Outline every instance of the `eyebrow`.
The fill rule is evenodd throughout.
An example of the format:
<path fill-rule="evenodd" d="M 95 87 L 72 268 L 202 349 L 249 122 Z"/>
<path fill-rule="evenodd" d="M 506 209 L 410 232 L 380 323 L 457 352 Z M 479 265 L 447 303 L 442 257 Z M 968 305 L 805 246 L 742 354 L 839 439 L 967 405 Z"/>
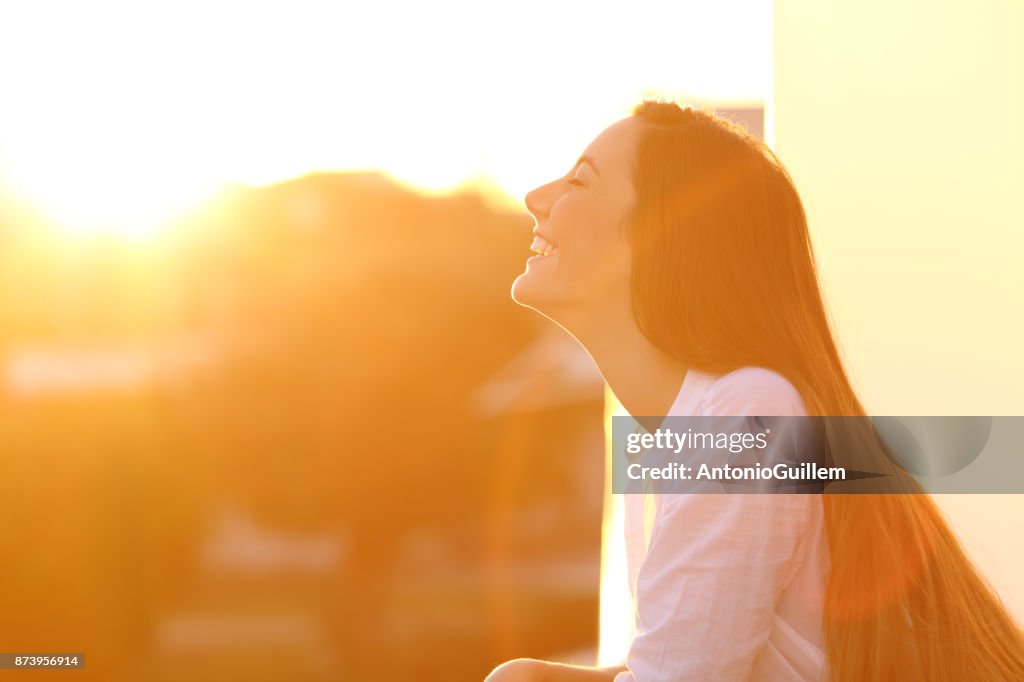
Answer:
<path fill-rule="evenodd" d="M 600 175 L 600 174 L 596 165 L 594 162 L 593 158 L 587 155 L 581 155 L 574 166 L 577 167 L 583 163 L 588 163 L 594 170 L 596 174 Z"/>

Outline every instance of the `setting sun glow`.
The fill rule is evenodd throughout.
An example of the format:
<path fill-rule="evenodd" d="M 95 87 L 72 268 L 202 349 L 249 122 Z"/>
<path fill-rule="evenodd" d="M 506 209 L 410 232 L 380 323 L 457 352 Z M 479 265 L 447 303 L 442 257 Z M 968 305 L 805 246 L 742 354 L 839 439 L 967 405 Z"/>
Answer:
<path fill-rule="evenodd" d="M 725 4 L 645 2 L 624 16 L 591 11 L 587 3 L 522 3 L 501 8 L 454 0 L 428 4 L 386 2 L 354 5 L 323 2 L 273 3 L 196 2 L 144 4 L 106 0 L 98 3 L 40 2 L 5 9 L 0 26 L 0 80 L 6 99 L 0 115 L 0 184 L 40 209 L 64 230 L 146 236 L 229 181 L 263 185 L 317 170 L 378 169 L 427 191 L 443 191 L 466 183 L 499 188 L 505 203 L 551 175 L 562 173 L 596 131 L 624 113 L 646 93 L 747 101 L 763 99 L 770 85 L 769 38 L 770 3 L 764 0 Z"/>

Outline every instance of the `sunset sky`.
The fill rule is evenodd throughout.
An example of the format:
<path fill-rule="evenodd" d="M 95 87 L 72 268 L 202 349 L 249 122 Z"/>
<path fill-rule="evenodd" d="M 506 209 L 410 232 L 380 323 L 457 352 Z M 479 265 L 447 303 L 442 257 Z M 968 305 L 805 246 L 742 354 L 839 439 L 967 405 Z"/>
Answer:
<path fill-rule="evenodd" d="M 771 87 L 771 3 L 767 0 L 727 2 L 636 2 L 628 9 L 600 9 L 587 2 L 484 3 L 454 0 L 427 3 L 221 2 L 130 3 L 105 0 L 91 3 L 57 2 L 20 3 L 0 11 L 0 187 L 40 208 L 68 230 L 113 230 L 144 234 L 228 182 L 264 184 L 319 170 L 375 168 L 425 189 L 441 190 L 477 179 L 517 198 L 534 185 L 564 171 L 594 135 L 647 94 L 755 103 L 768 97 Z"/>

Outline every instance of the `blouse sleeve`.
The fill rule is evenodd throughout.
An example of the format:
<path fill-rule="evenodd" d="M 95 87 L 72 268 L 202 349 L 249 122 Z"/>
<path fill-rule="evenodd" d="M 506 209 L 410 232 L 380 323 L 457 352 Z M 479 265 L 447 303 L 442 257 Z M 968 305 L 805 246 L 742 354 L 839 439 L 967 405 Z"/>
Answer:
<path fill-rule="evenodd" d="M 655 494 L 655 516 L 647 553 L 636 579 L 636 630 L 626 662 L 628 670 L 617 675 L 614 682 L 653 682 L 691 680 L 746 680 L 773 627 L 777 600 L 800 566 L 802 542 L 812 521 L 817 495 L 781 494 Z M 805 415 L 799 395 L 786 380 L 763 369 L 760 374 L 740 378 L 729 375 L 718 381 L 709 392 L 699 412 L 710 415 Z"/>

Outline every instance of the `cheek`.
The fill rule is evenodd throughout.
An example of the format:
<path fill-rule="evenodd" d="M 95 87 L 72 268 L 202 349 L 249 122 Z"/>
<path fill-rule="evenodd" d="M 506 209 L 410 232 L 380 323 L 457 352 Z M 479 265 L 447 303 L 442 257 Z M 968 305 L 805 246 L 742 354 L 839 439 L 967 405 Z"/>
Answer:
<path fill-rule="evenodd" d="M 559 249 L 560 264 L 564 273 L 586 287 L 603 291 L 628 284 L 628 279 L 631 268 L 631 256 L 628 245 L 621 234 L 618 222 L 611 220 L 607 214 L 603 216 L 596 216 L 585 229 L 574 230 L 569 239 L 564 240 L 565 248 Z"/>
<path fill-rule="evenodd" d="M 601 248 L 596 250 L 592 255 L 589 284 L 595 291 L 599 290 L 605 294 L 628 287 L 631 266 L 630 255 L 628 251 L 609 241 L 602 244 Z"/>

